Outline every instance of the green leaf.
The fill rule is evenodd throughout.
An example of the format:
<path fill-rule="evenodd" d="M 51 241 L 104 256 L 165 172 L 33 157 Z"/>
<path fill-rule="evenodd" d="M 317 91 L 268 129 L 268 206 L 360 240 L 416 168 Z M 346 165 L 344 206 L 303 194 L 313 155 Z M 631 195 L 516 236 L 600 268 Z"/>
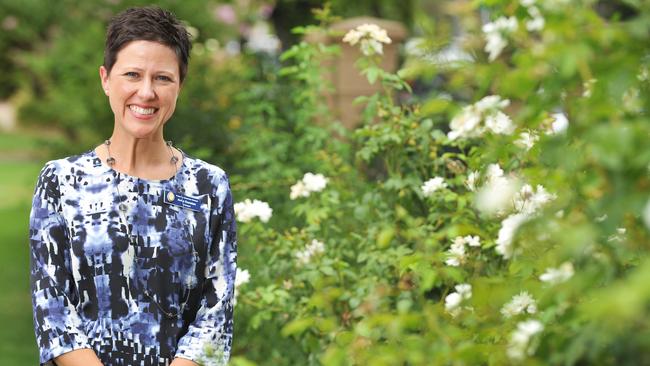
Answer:
<path fill-rule="evenodd" d="M 307 318 L 296 319 L 290 322 L 282 328 L 281 334 L 286 337 L 289 336 L 294 336 L 299 335 L 315 324 L 314 318 L 309 317 Z"/>
<path fill-rule="evenodd" d="M 378 69 L 374 67 L 367 68 L 369 69 L 364 70 L 366 77 L 370 84 L 374 84 L 376 81 L 379 74 L 379 70 Z"/>
<path fill-rule="evenodd" d="M 331 276 L 337 276 L 337 271 L 335 271 L 332 267 L 326 266 L 319 268 L 320 271 L 326 275 Z"/>
<path fill-rule="evenodd" d="M 388 247 L 390 244 L 395 235 L 395 229 L 391 227 L 389 227 L 384 229 L 378 234 L 377 239 L 377 247 L 381 249 Z"/>

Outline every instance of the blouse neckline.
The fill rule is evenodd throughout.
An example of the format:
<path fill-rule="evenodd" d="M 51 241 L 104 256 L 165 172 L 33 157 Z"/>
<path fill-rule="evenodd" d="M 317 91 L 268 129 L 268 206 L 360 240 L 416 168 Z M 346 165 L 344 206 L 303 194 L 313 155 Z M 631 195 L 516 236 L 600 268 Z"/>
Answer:
<path fill-rule="evenodd" d="M 181 153 L 183 158 L 182 161 L 174 175 L 169 178 L 165 179 L 148 179 L 135 176 L 122 172 L 116 170 L 109 166 L 103 161 L 99 157 L 94 149 L 89 150 L 87 153 L 93 160 L 96 159 L 100 162 L 102 168 L 106 171 L 122 177 L 129 180 L 134 181 L 138 181 L 151 184 L 163 184 L 168 183 L 172 181 L 178 181 L 178 177 L 186 166 L 188 157 L 182 149 L 176 148 Z"/>

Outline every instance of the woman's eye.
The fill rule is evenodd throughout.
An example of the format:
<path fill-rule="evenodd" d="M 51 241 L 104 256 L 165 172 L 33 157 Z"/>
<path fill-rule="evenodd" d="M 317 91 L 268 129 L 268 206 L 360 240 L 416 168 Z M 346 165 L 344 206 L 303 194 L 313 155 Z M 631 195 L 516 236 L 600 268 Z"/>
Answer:
<path fill-rule="evenodd" d="M 124 75 L 130 78 L 133 78 L 138 76 L 139 75 L 135 72 L 126 72 Z"/>
<path fill-rule="evenodd" d="M 162 75 L 159 75 L 157 78 L 160 80 L 169 82 L 173 80 L 170 77 Z"/>

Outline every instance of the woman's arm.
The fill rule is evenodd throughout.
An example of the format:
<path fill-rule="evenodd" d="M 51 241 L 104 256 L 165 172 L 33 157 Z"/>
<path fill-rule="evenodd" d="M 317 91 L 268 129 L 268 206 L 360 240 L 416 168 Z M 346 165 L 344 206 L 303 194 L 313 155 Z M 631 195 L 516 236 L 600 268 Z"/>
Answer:
<path fill-rule="evenodd" d="M 54 361 L 56 366 L 103 366 L 103 365 L 96 355 L 94 351 L 90 349 L 79 349 L 69 352 L 55 358 Z M 172 365 L 176 366 L 175 364 Z"/>
<path fill-rule="evenodd" d="M 61 213 L 61 197 L 56 162 L 50 162 L 44 167 L 40 174 L 34 195 L 30 217 L 30 277 L 34 318 L 35 335 L 40 355 L 40 364 L 42 365 L 66 353 L 76 350 L 92 348 L 83 329 L 82 321 L 75 307 L 79 300 L 76 290 L 76 285 L 72 273 L 69 233 Z"/>
<path fill-rule="evenodd" d="M 205 347 L 212 347 L 216 353 L 212 360 L 224 365 L 228 363 L 232 342 L 233 327 L 234 285 L 236 266 L 237 247 L 236 240 L 236 228 L 232 197 L 227 176 L 222 172 L 220 176 L 214 179 L 219 181 L 214 183 L 216 200 L 211 214 L 209 227 L 211 239 L 206 260 L 205 279 L 201 301 L 194 320 L 189 326 L 188 332 L 179 339 L 176 360 L 180 358 L 197 361 L 205 357 Z"/>

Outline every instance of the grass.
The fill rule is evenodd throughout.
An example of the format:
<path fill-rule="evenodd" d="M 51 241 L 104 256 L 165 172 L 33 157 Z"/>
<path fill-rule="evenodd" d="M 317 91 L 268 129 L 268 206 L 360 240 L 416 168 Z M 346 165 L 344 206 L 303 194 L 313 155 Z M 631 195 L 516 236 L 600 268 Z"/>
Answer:
<path fill-rule="evenodd" d="M 37 175 L 42 166 L 41 162 L 0 162 L 0 208 L 0 267 L 0 291 L 2 298 L 0 305 L 0 365 L 31 365 L 38 364 L 37 346 L 34 339 L 30 290 L 29 285 L 29 259 L 28 220 L 31 203 L 31 199 Z"/>
<path fill-rule="evenodd" d="M 34 149 L 38 148 L 38 140 L 35 136 L 21 132 L 19 133 L 4 133 L 0 134 L 0 151 L 12 151 L 30 149 Z"/>
<path fill-rule="evenodd" d="M 42 165 L 41 163 L 27 162 L 4 162 L 0 161 L 0 190 L 2 199 L 0 199 L 0 210 L 8 210 L 18 207 L 30 207 L 37 176 Z M 4 224 L 0 221 L 0 228 L 4 229 Z"/>
<path fill-rule="evenodd" d="M 0 365 L 31 365 L 38 364 L 38 353 L 33 330 L 31 298 L 29 282 L 29 256 L 28 223 L 33 192 L 38 174 L 44 163 L 38 156 L 43 156 L 40 147 L 43 137 L 36 132 L 19 131 L 0 134 L 0 279 L 0 292 L 1 296 L 0 307 Z"/>

